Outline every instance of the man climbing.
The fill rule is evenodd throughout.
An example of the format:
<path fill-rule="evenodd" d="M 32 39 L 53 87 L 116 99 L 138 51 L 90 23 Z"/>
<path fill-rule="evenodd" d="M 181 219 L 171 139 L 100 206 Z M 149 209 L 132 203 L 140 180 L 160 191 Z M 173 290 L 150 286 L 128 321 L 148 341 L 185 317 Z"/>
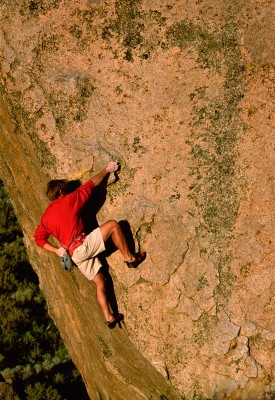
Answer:
<path fill-rule="evenodd" d="M 90 198 L 95 187 L 99 186 L 102 182 L 110 173 L 118 170 L 118 162 L 110 162 L 101 172 L 89 180 L 71 193 L 67 194 L 66 188 L 68 184 L 68 180 L 53 180 L 48 183 L 46 192 L 47 196 L 51 202 L 46 209 L 36 230 L 34 236 L 36 244 L 41 247 L 56 254 L 60 257 L 64 257 L 68 252 L 75 264 L 88 280 L 92 280 L 96 285 L 97 299 L 105 317 L 107 325 L 112 328 L 123 319 L 123 315 L 119 314 L 115 315 L 111 312 L 107 296 L 105 279 L 103 274 L 100 270 L 101 264 L 98 258 L 98 254 L 105 250 L 105 242 L 110 238 L 123 255 L 126 265 L 130 268 L 136 268 L 146 257 L 146 252 L 132 254 L 127 243 L 125 236 L 119 224 L 115 220 L 110 220 L 101 225 L 88 234 L 85 233 L 82 219 L 80 213 L 82 208 Z M 56 247 L 48 242 L 49 236 L 54 236 L 58 241 L 61 247 Z"/>

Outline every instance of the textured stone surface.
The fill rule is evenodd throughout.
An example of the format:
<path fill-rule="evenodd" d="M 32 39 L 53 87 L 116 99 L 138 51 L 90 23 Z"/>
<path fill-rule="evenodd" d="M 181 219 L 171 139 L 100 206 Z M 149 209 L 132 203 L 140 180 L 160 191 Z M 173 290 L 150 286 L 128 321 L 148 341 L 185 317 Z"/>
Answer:
<path fill-rule="evenodd" d="M 84 377 L 91 398 L 134 399 L 184 398 L 253 400 L 272 399 L 274 395 L 272 361 L 274 357 L 274 208 L 274 131 L 272 83 L 274 79 L 274 31 L 270 28 L 275 15 L 272 1 L 169 1 L 93 1 L 25 0 L 13 2 L 2 0 L 0 4 L 1 122 L 1 175 L 11 196 L 24 233 L 31 260 L 47 298 L 51 313 L 76 364 Z M 107 200 L 97 216 L 100 224 L 107 219 L 128 220 L 137 245 L 148 252 L 147 261 L 136 271 L 126 270 L 119 254 L 115 253 L 108 259 L 120 309 L 125 315 L 126 327 L 108 333 L 94 298 L 94 288 L 77 271 L 72 275 L 64 274 L 55 258 L 37 249 L 32 242 L 32 233 L 47 202 L 43 194 L 45 184 L 50 177 L 64 177 L 92 167 L 96 171 L 111 159 L 121 161 L 122 169 L 119 181 L 108 188 Z"/>

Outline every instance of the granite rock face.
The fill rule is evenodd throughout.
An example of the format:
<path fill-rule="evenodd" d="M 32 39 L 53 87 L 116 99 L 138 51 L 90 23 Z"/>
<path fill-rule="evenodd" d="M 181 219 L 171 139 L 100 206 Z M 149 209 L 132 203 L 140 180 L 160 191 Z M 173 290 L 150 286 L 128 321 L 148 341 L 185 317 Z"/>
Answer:
<path fill-rule="evenodd" d="M 2 1 L 0 5 L 1 176 L 11 197 L 24 232 L 30 258 L 48 302 L 51 315 L 56 323 L 93 399 L 209 399 L 268 400 L 273 398 L 275 391 L 273 376 L 274 344 L 274 206 L 274 120 L 272 114 L 272 82 L 274 78 L 274 32 L 271 28 L 274 5 L 271 1 L 170 1 L 122 0 L 112 1 L 90 0 L 82 1 L 40 0 Z M 34 246 L 32 236 L 46 203 L 44 188 L 48 179 L 66 177 L 92 167 L 95 173 L 111 159 L 121 161 L 120 181 L 109 186 L 106 201 L 97 216 L 99 224 L 108 219 L 129 221 L 137 247 L 148 252 L 147 260 L 136 270 L 127 270 L 118 251 L 108 258 L 119 308 L 125 315 L 125 327 L 107 332 L 95 298 L 94 288 L 78 271 L 66 275 L 55 258 Z"/>

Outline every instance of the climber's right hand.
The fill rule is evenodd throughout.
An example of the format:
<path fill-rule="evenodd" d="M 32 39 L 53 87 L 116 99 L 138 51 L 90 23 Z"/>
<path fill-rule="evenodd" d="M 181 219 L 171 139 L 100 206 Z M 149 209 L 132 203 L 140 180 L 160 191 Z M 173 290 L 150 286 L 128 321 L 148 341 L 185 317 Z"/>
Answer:
<path fill-rule="evenodd" d="M 61 247 L 56 250 L 56 254 L 60 257 L 62 257 L 66 255 L 67 251 L 65 248 Z"/>
<path fill-rule="evenodd" d="M 117 171 L 119 168 L 119 164 L 116 162 L 111 162 L 107 165 L 106 170 L 109 173 Z"/>

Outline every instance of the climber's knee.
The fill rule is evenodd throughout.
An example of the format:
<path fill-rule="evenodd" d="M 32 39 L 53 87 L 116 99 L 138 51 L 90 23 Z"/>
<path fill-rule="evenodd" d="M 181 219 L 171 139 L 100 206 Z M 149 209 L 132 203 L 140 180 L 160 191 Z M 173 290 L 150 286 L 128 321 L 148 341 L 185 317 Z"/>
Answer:
<path fill-rule="evenodd" d="M 118 229 L 119 225 L 116 220 L 110 220 L 106 222 L 99 227 L 102 235 L 103 240 L 106 241 L 113 233 L 115 231 Z"/>
<path fill-rule="evenodd" d="M 105 288 L 105 284 L 107 284 L 105 282 L 106 280 L 103 274 L 101 273 L 103 272 L 99 272 L 94 276 L 93 281 L 96 285 L 98 289 L 103 288 Z"/>

